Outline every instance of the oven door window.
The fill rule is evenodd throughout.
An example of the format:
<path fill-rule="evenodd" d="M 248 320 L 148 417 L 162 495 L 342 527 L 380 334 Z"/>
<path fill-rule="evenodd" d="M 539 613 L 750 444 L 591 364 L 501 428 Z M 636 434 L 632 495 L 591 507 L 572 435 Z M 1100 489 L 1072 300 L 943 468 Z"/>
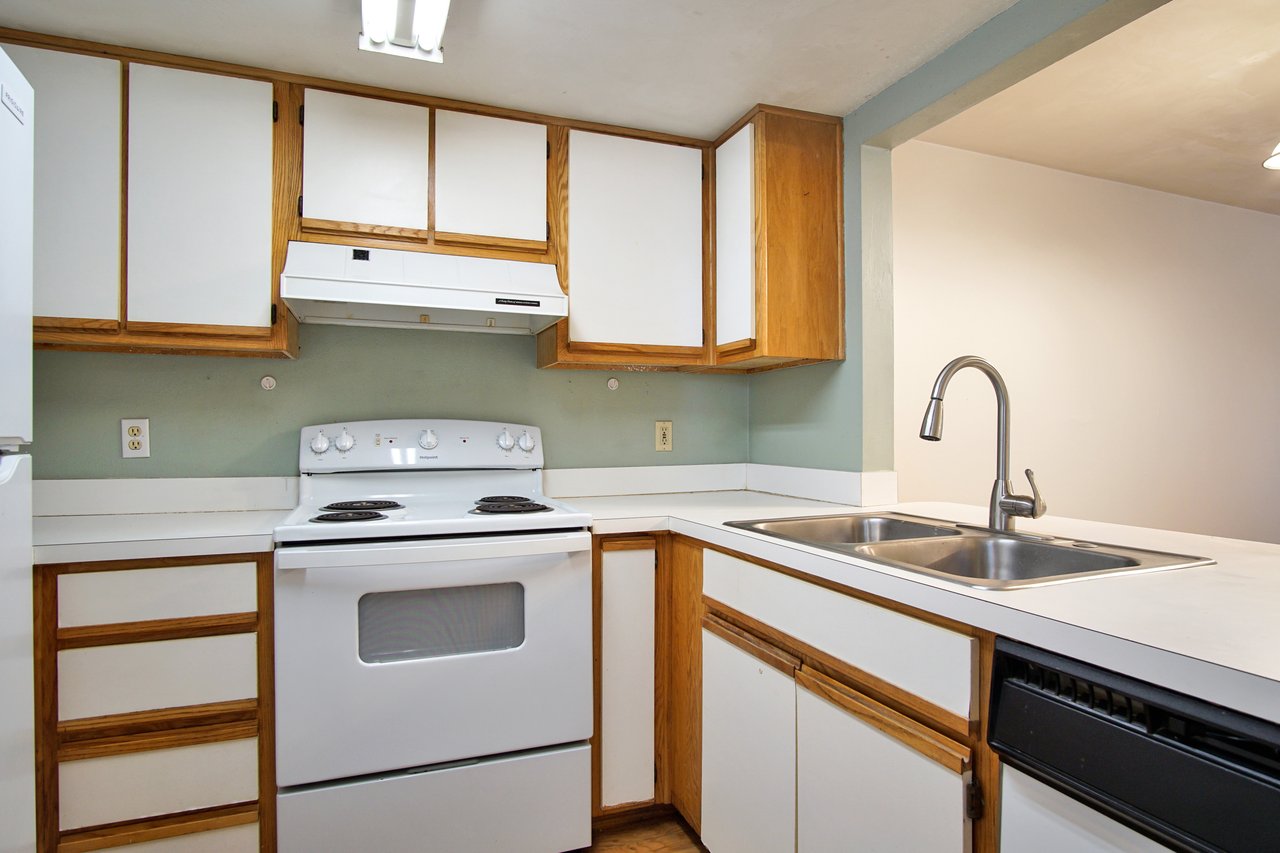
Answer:
<path fill-rule="evenodd" d="M 432 658 L 510 649 L 521 645 L 525 638 L 525 591 L 522 583 L 506 583 L 371 593 L 361 596 L 358 602 L 359 658 L 366 663 L 381 663 Z"/>

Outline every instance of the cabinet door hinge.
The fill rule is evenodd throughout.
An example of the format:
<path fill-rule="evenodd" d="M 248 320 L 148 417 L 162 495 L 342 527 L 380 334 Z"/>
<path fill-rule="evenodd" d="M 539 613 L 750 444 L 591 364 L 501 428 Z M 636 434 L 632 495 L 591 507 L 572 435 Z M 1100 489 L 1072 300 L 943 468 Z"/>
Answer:
<path fill-rule="evenodd" d="M 299 217 L 303 217 L 303 196 L 299 194 L 297 204 L 297 213 Z"/>
<path fill-rule="evenodd" d="M 279 105 L 278 101 L 273 100 L 272 117 L 273 123 L 278 122 L 279 118 Z"/>
<path fill-rule="evenodd" d="M 551 228 L 549 220 L 546 223 L 546 240 L 550 241 L 551 232 Z"/>
<path fill-rule="evenodd" d="M 551 154 L 551 145 L 548 139 L 546 146 L 546 156 L 549 161 Z"/>
<path fill-rule="evenodd" d="M 984 800 L 981 788 L 979 784 L 976 780 L 972 780 L 966 785 L 965 792 L 965 806 L 966 816 L 971 820 L 975 821 L 982 818 L 984 811 Z"/>
<path fill-rule="evenodd" d="M 305 124 L 304 118 L 305 114 L 305 105 L 300 105 L 298 109 L 298 121 L 301 126 Z"/>
<path fill-rule="evenodd" d="M 270 308 L 270 325 L 274 326 L 277 322 L 278 316 L 278 310 L 277 305 L 273 303 Z"/>

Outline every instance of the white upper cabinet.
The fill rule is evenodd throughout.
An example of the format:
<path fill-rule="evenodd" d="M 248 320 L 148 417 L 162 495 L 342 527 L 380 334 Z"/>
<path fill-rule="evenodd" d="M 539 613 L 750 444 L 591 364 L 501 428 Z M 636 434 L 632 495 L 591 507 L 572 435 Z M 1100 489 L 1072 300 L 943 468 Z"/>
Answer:
<path fill-rule="evenodd" d="M 303 215 L 307 218 L 426 230 L 428 223 L 429 108 L 382 100 L 309 89 L 305 93 L 303 137 Z"/>
<path fill-rule="evenodd" d="M 36 317 L 120 320 L 121 63 L 115 60 L 5 44 L 4 49 L 36 90 L 40 109 L 35 134 L 34 313 Z"/>
<path fill-rule="evenodd" d="M 568 274 L 570 341 L 674 347 L 702 346 L 702 151 L 695 148 L 574 130 L 569 133 Z"/>
<path fill-rule="evenodd" d="M 719 147 L 715 154 L 716 186 L 716 346 L 756 338 L 755 308 L 754 167 L 754 124 L 748 123 Z"/>
<path fill-rule="evenodd" d="M 435 227 L 438 232 L 540 241 L 547 240 L 547 180 L 548 134 L 546 125 L 451 111 L 435 110 Z"/>
<path fill-rule="evenodd" d="M 272 282 L 272 226 L 273 88 L 271 83 L 132 63 L 129 72 L 127 297 L 129 321 L 209 326 L 266 327 L 271 326 Z"/>

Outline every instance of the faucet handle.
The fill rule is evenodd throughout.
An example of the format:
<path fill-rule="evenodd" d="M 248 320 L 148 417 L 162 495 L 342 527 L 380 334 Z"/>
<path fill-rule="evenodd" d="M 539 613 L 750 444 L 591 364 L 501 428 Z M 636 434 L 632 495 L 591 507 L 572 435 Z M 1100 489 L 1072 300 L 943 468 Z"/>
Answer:
<path fill-rule="evenodd" d="M 1010 515 L 1019 517 L 1040 518 L 1046 511 L 1047 507 L 1037 487 L 1032 469 L 1027 468 L 1025 472 L 1033 492 L 1032 496 L 1011 494 L 999 500 L 999 506 Z"/>
<path fill-rule="evenodd" d="M 1033 493 L 1030 516 L 1032 518 L 1038 518 L 1044 515 L 1047 509 L 1047 506 L 1041 495 L 1036 484 L 1033 469 L 1027 468 L 1025 472 Z"/>

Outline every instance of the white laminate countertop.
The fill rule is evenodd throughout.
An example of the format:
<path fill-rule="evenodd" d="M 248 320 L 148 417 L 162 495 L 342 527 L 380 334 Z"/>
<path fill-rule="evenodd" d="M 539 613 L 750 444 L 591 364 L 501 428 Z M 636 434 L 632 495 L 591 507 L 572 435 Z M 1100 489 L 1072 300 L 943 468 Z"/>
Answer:
<path fill-rule="evenodd" d="M 1216 566 L 1107 577 L 1015 590 L 981 590 L 844 555 L 723 526 L 724 521 L 845 512 L 894 511 L 943 520 L 985 524 L 987 508 L 945 503 L 915 503 L 876 507 L 849 507 L 748 492 L 706 493 L 572 499 L 576 506 L 593 514 L 597 534 L 668 529 L 1080 659 L 1280 723 L 1280 545 L 1253 542 L 1055 517 L 1017 521 L 1020 530 L 1213 558 Z"/>
<path fill-rule="evenodd" d="M 97 515 L 35 516 L 33 522 L 34 562 L 38 564 L 199 555 L 272 551 L 274 527 L 290 512 L 285 510 L 245 511 L 150 513 Z"/>
<path fill-rule="evenodd" d="M 1056 517 L 1017 522 L 1021 530 L 1214 558 L 1216 566 L 1110 577 L 1017 590 L 979 590 L 860 559 L 723 526 L 724 521 L 775 517 L 889 510 L 951 521 L 985 523 L 986 507 L 920 502 L 880 507 L 855 507 L 746 491 L 725 491 L 567 499 L 571 504 L 594 515 L 596 534 L 670 530 L 874 594 L 1269 719 L 1280 722 L 1280 546 Z M 271 511 L 49 516 L 35 518 L 35 561 L 41 563 L 263 551 L 272 549 L 272 529 L 287 512 Z"/>

